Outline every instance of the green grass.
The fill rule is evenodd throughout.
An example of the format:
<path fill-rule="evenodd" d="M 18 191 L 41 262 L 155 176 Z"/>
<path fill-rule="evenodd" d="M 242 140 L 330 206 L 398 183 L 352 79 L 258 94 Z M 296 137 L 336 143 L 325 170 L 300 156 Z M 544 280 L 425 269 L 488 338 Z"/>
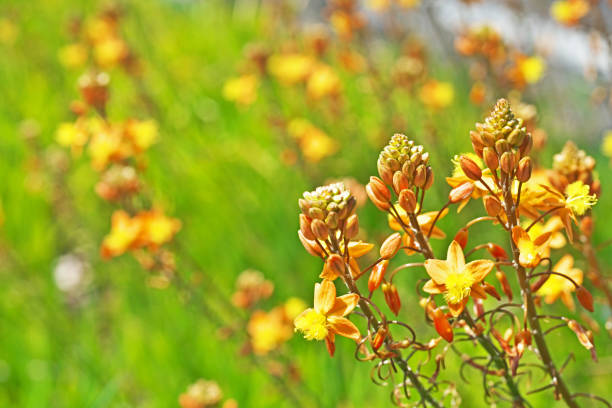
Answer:
<path fill-rule="evenodd" d="M 191 307 L 174 287 L 159 291 L 146 286 L 146 274 L 130 256 L 105 262 L 98 257 L 98 245 L 108 230 L 112 208 L 94 194 L 96 176 L 85 156 L 72 161 L 62 192 L 68 199 L 58 214 L 52 173 L 43 161 L 54 149 L 54 132 L 59 123 L 70 119 L 68 104 L 77 97 L 76 80 L 81 72 L 68 72 L 58 63 L 57 50 L 68 42 L 65 22 L 74 14 L 89 15 L 99 8 L 97 2 L 7 0 L 0 4 L 0 12 L 13 17 L 19 33 L 14 45 L 0 44 L 0 152 L 0 198 L 5 219 L 0 230 L 3 257 L 0 262 L 0 406 L 39 407 L 176 407 L 178 395 L 199 378 L 213 379 L 243 407 L 292 407 L 263 373 L 238 354 L 241 341 L 220 341 L 216 328 L 197 307 Z M 294 295 L 311 302 L 313 284 L 322 265 L 304 252 L 297 238 L 297 197 L 328 178 L 352 175 L 362 182 L 376 172 L 375 159 L 387 136 L 398 130 L 413 135 L 422 143 L 432 142 L 423 136 L 428 116 L 419 103 L 400 91 L 392 95 L 408 129 L 383 129 L 384 108 L 358 84 L 364 78 L 344 77 L 344 109 L 340 119 L 330 118 L 322 107 L 311 108 L 293 91 L 273 89 L 280 99 L 272 103 L 262 88 L 257 104 L 242 110 L 221 98 L 221 84 L 238 71 L 243 45 L 261 37 L 266 25 L 259 19 L 234 16 L 224 2 L 210 1 L 186 4 L 132 0 L 125 3 L 124 35 L 144 63 L 143 81 L 157 106 L 162 140 L 151 149 L 146 177 L 155 201 L 184 223 L 177 240 L 206 270 L 227 295 L 232 291 L 236 276 L 247 267 L 260 270 L 275 283 L 275 295 L 264 304 L 267 309 Z M 340 338 L 335 359 L 329 359 L 323 345 L 307 342 L 296 336 L 284 347 L 301 371 L 306 386 L 319 396 L 322 406 L 388 406 L 389 390 L 374 386 L 369 379 L 370 364 L 355 362 L 351 342 Z M 467 102 L 466 74 L 442 63 L 434 68 L 437 76 L 455 83 L 457 100 L 450 110 L 433 116 L 438 144 L 430 148 L 438 184 L 427 200 L 428 209 L 438 209 L 448 190 L 442 180 L 450 171 L 450 155 L 469 149 L 468 131 L 483 113 Z M 268 124 L 268 116 L 279 105 L 286 116 L 307 116 L 340 142 L 342 150 L 317 166 L 289 167 L 280 161 L 279 132 Z M 612 398 L 609 388 L 612 346 L 605 330 L 595 336 L 601 361 L 596 365 L 567 329 L 549 337 L 557 361 L 573 351 L 577 359 L 564 372 L 572 388 Z M 555 105 L 540 93 L 543 124 L 554 133 L 544 157 L 548 157 L 568 138 L 585 140 L 582 146 L 598 159 L 604 194 L 594 213 L 601 221 L 612 209 L 608 188 L 612 175 L 587 124 L 583 134 L 568 134 L 553 116 Z M 52 270 L 59 255 L 75 251 L 86 254 L 92 278 L 89 294 L 79 303 L 70 303 L 54 284 Z M 110 118 L 150 117 L 132 82 L 119 69 L 112 72 Z M 469 385 L 456 375 L 459 359 L 450 354 L 441 378 L 456 382 L 466 407 L 484 406 L 479 374 L 468 370 Z M 410 294 L 422 273 L 414 272 L 401 279 L 404 306 L 400 316 L 430 337 L 434 331 L 422 323 L 422 312 Z M 360 210 L 361 223 L 377 243 L 388 231 L 384 216 L 370 204 Z M 452 237 L 462 221 L 481 211 L 480 204 L 473 203 L 455 219 L 450 215 L 439 224 Z M 20 134 L 25 120 L 34 120 L 41 131 L 35 140 L 39 153 Z M 556 406 L 548 392 L 534 397 L 533 406 Z M 610 311 L 598 304 L 594 318 L 601 324 L 609 317 Z M 610 238 L 604 224 L 596 233 L 596 243 Z M 207 299 L 214 298 L 204 283 L 196 289 Z M 449 239 L 434 243 L 436 253 L 443 253 Z M 612 253 L 602 251 L 603 266 L 609 269 Z M 585 92 L 576 95 L 577 106 L 587 106 Z M 179 271 L 191 272 L 185 260 L 178 259 Z M 557 304 L 546 310 L 565 313 Z"/>

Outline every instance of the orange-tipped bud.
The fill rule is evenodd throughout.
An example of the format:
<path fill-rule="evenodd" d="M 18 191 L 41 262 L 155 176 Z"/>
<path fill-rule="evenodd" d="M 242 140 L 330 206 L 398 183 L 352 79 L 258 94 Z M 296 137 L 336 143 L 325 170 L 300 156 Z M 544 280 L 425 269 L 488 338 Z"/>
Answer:
<path fill-rule="evenodd" d="M 521 182 L 527 182 L 531 178 L 532 168 L 532 163 L 531 158 L 527 156 L 522 158 L 519 162 L 517 171 L 516 175 L 517 179 Z"/>
<path fill-rule="evenodd" d="M 474 190 L 474 184 L 471 182 L 466 182 L 453 189 L 449 192 L 449 201 L 452 203 L 456 203 L 464 200 L 470 197 Z"/>
<path fill-rule="evenodd" d="M 482 171 L 480 168 L 473 160 L 466 156 L 461 156 L 459 160 L 460 165 L 465 175 L 469 178 L 476 181 L 481 179 L 482 175 Z"/>
<path fill-rule="evenodd" d="M 576 290 L 576 294 L 579 301 L 582 306 L 586 309 L 591 312 L 594 312 L 593 300 L 593 296 L 592 295 L 585 287 L 581 285 Z"/>
<path fill-rule="evenodd" d="M 549 278 L 550 276 L 550 274 L 544 274 L 546 275 L 542 275 L 535 283 L 531 285 L 531 291 L 534 292 L 538 291 Z"/>
<path fill-rule="evenodd" d="M 508 174 L 512 173 L 515 167 L 514 155 L 511 152 L 507 151 L 508 152 L 504 152 L 501 156 L 500 162 L 500 166 L 501 170 Z"/>
<path fill-rule="evenodd" d="M 428 190 L 433 184 L 434 180 L 434 174 L 432 169 L 430 168 L 432 167 L 427 167 L 426 172 L 426 181 L 424 186 L 423 187 L 424 190 Z"/>
<path fill-rule="evenodd" d="M 448 342 L 453 342 L 453 331 L 451 326 L 443 311 L 439 308 L 435 308 L 432 312 L 434 326 L 438 334 Z"/>
<path fill-rule="evenodd" d="M 468 238 L 468 229 L 466 228 L 461 228 L 457 233 L 454 238 L 454 239 L 461 247 L 463 250 L 466 247 Z"/>
<path fill-rule="evenodd" d="M 352 214 L 347 220 L 344 234 L 346 239 L 350 240 L 357 236 L 357 235 L 359 231 L 359 223 L 357 214 Z"/>
<path fill-rule="evenodd" d="M 398 232 L 392 234 L 385 240 L 381 246 L 380 253 L 381 258 L 386 259 L 390 259 L 396 254 L 399 249 L 401 245 L 401 241 L 402 235 Z"/>
<path fill-rule="evenodd" d="M 312 232 L 316 238 L 321 240 L 324 241 L 329 237 L 329 229 L 327 225 L 322 221 L 318 219 L 314 219 L 311 223 L 311 228 Z"/>
<path fill-rule="evenodd" d="M 311 227 L 311 220 L 303 214 L 300 214 L 299 217 L 300 226 L 300 230 L 306 239 L 313 240 L 316 238 L 312 232 Z"/>
<path fill-rule="evenodd" d="M 374 266 L 370 274 L 368 281 L 368 289 L 370 293 L 375 291 L 381 284 L 384 278 L 388 266 L 389 260 L 383 260 Z"/>
<path fill-rule="evenodd" d="M 377 163 L 377 167 L 380 177 L 386 184 L 391 185 L 393 181 L 393 171 L 389 168 L 382 164 L 380 160 Z"/>
<path fill-rule="evenodd" d="M 401 301 L 396 286 L 392 283 L 385 282 L 382 286 L 382 290 L 384 295 L 385 300 L 391 311 L 396 315 L 397 315 L 401 307 Z"/>
<path fill-rule="evenodd" d="M 321 249 L 313 240 L 309 240 L 303 235 L 301 231 L 298 231 L 298 235 L 300 240 L 302 244 L 309 254 L 310 254 L 316 257 L 320 257 L 324 254 L 323 253 Z"/>
<path fill-rule="evenodd" d="M 408 179 L 401 170 L 399 170 L 394 173 L 393 178 L 393 186 L 395 193 L 399 195 L 399 193 L 405 189 L 406 189 L 410 188 L 410 184 Z"/>
<path fill-rule="evenodd" d="M 483 199 L 483 203 L 486 211 L 488 215 L 492 217 L 496 217 L 500 214 L 502 210 L 502 206 L 500 201 L 497 197 L 491 196 L 485 196 Z"/>
<path fill-rule="evenodd" d="M 477 318 L 480 318 L 484 313 L 484 308 L 483 304 L 482 299 L 474 299 L 474 311 Z"/>
<path fill-rule="evenodd" d="M 531 135 L 532 134 L 527 134 L 519 148 L 519 152 L 521 157 L 523 157 L 529 154 L 533 146 L 533 139 Z"/>
<path fill-rule="evenodd" d="M 483 282 L 485 292 L 494 297 L 498 300 L 501 300 L 501 297 L 494 286 L 486 282 Z"/>
<path fill-rule="evenodd" d="M 345 265 L 344 261 L 340 255 L 336 254 L 331 254 L 326 260 L 324 266 L 323 271 L 319 277 L 323 279 L 333 280 L 343 275 L 345 270 Z"/>
<path fill-rule="evenodd" d="M 371 343 L 373 350 L 378 350 L 382 345 L 388 334 L 388 329 L 385 327 L 381 326 L 377 331 Z"/>
<path fill-rule="evenodd" d="M 496 276 L 501 285 L 502 289 L 502 290 L 509 300 L 512 300 L 513 296 L 513 293 L 510 285 L 505 274 L 501 271 L 497 271 Z"/>
<path fill-rule="evenodd" d="M 425 165 L 421 164 L 416 168 L 413 181 L 415 186 L 422 188 L 425 186 L 427 179 L 427 168 Z"/>
<path fill-rule="evenodd" d="M 407 189 L 402 191 L 399 195 L 399 205 L 408 213 L 414 213 L 416 209 L 417 204 L 416 200 L 416 196 L 412 190 Z"/>
<path fill-rule="evenodd" d="M 388 189 L 382 182 L 379 178 L 371 177 L 371 181 L 366 185 L 366 192 L 371 201 L 381 210 L 384 211 L 388 210 L 390 207 L 389 199 L 390 201 L 390 193 Z"/>
<path fill-rule="evenodd" d="M 494 149 L 490 147 L 485 147 L 483 150 L 483 160 L 486 166 L 493 171 L 497 170 L 499 166 L 499 161 L 498 156 Z"/>
<path fill-rule="evenodd" d="M 488 252 L 496 259 L 505 261 L 509 259 L 507 254 L 505 250 L 497 244 L 489 243 L 487 247 Z"/>
<path fill-rule="evenodd" d="M 473 149 L 478 156 L 482 157 L 483 153 L 483 149 L 485 145 L 479 133 L 474 131 L 470 131 L 470 137 L 472 144 Z"/>

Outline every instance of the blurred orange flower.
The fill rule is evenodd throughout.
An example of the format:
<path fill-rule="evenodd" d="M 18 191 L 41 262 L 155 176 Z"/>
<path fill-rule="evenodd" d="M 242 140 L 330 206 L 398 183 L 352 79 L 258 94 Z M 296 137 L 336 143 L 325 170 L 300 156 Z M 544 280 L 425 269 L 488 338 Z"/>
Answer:
<path fill-rule="evenodd" d="M 438 81 L 433 79 L 430 79 L 425 83 L 421 89 L 420 94 L 421 101 L 428 107 L 434 109 L 442 109 L 448 107 L 453 102 L 454 96 L 454 89 L 451 83 Z"/>

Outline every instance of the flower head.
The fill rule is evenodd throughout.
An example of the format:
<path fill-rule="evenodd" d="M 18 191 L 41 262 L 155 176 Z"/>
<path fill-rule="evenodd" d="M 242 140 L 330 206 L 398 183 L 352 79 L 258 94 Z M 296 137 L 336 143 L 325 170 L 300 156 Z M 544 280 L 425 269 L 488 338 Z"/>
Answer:
<path fill-rule="evenodd" d="M 519 258 L 519 263 L 524 267 L 532 267 L 537 266 L 542 258 L 549 243 L 551 232 L 545 232 L 533 240 L 523 227 L 517 226 L 512 229 L 512 238 L 520 253 Z"/>
<path fill-rule="evenodd" d="M 570 254 L 565 254 L 552 269 L 555 272 L 568 276 L 571 280 L 555 274 L 551 275 L 536 293 L 538 296 L 543 296 L 546 303 L 551 304 L 560 297 L 564 303 L 569 309 L 574 310 L 574 302 L 570 294 L 577 289 L 572 281 L 579 285 L 583 282 L 583 271 L 573 267 L 575 261 Z"/>
<path fill-rule="evenodd" d="M 458 316 L 463 310 L 470 296 L 481 298 L 485 298 L 486 294 L 480 284 L 493 267 L 495 262 L 488 260 L 478 260 L 470 262 L 466 264 L 463 252 L 461 247 L 456 241 L 452 241 L 448 249 L 446 260 L 429 259 L 425 261 L 425 267 L 427 272 L 431 278 L 425 285 L 423 289 L 427 292 L 433 294 L 443 294 L 446 301 L 453 316 Z"/>
<path fill-rule="evenodd" d="M 347 294 L 336 298 L 336 290 L 334 284 L 328 280 L 324 280 L 320 283 L 315 284 L 314 301 L 314 308 L 308 308 L 294 319 L 294 323 L 296 331 L 301 331 L 306 339 L 311 340 L 326 340 L 329 353 L 333 356 L 335 334 L 350 338 L 356 341 L 360 339 L 359 330 L 351 321 L 344 317 L 350 313 L 355 307 L 359 300 L 358 294 Z"/>
<path fill-rule="evenodd" d="M 581 181 L 577 181 L 567 186 L 565 191 L 566 199 L 565 198 L 566 207 L 570 209 L 575 215 L 584 215 L 587 210 L 597 203 L 597 196 L 589 194 L 590 190 L 590 187 Z"/>

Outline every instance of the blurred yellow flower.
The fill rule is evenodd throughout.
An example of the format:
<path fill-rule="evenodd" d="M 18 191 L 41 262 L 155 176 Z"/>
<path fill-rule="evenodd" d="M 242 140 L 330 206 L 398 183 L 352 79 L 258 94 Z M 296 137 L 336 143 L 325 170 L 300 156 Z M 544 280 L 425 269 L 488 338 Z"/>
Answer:
<path fill-rule="evenodd" d="M 76 68 L 81 67 L 87 62 L 88 54 L 88 50 L 83 44 L 79 43 L 75 43 L 64 46 L 60 49 L 58 53 L 58 57 L 60 62 L 64 67 L 69 68 Z"/>
<path fill-rule="evenodd" d="M 66 147 L 70 147 L 73 154 L 79 154 L 82 150 L 88 140 L 88 135 L 87 131 L 77 124 L 81 122 L 74 123 L 70 122 L 61 123 L 56 132 L 56 140 L 59 145 Z"/>
<path fill-rule="evenodd" d="M 449 106 L 453 102 L 454 96 L 454 89 L 452 83 L 438 81 L 433 79 L 430 79 L 425 83 L 421 89 L 420 94 L 421 101 L 428 107 L 434 109 L 441 109 Z"/>
<path fill-rule="evenodd" d="M 590 6 L 588 1 L 584 0 L 557 0 L 551 6 L 550 11 L 553 18 L 559 22 L 567 26 L 572 26 L 576 24 L 589 12 Z"/>
<path fill-rule="evenodd" d="M 111 37 L 95 44 L 93 51 L 94 58 L 98 65 L 104 68 L 109 68 L 114 66 L 121 62 L 128 54 L 128 49 L 124 41 L 118 38 Z"/>
<path fill-rule="evenodd" d="M 311 56 L 295 53 L 288 53 L 286 54 L 277 54 L 270 57 L 267 65 L 269 73 L 283 83 L 290 85 L 305 81 L 310 74 L 314 66 L 315 61 Z"/>
<path fill-rule="evenodd" d="M 96 132 L 92 132 L 92 137 L 88 148 L 91 158 L 92 166 L 99 171 L 103 170 L 111 160 L 120 156 L 122 141 L 120 132 L 116 129 L 109 126 Z"/>
<path fill-rule="evenodd" d="M 401 7 L 406 8 L 413 8 L 420 5 L 421 1 L 422 0 L 396 0 L 397 4 Z"/>
<path fill-rule="evenodd" d="M 612 130 L 608 130 L 604 135 L 602 146 L 602 150 L 603 154 L 611 158 L 612 158 Z"/>
<path fill-rule="evenodd" d="M 18 27 L 12 21 L 7 18 L 0 18 L 0 43 L 8 45 L 12 45 L 16 41 L 18 33 Z"/>
<path fill-rule="evenodd" d="M 331 155 L 337 151 L 338 147 L 338 143 L 332 139 L 324 132 L 305 119 L 299 118 L 291 120 L 287 127 L 287 131 L 292 138 L 296 139 L 305 159 L 310 162 L 315 163 L 326 157 Z"/>
<path fill-rule="evenodd" d="M 544 297 L 544 301 L 550 305 L 560 297 L 564 303 L 570 310 L 574 310 L 574 303 L 570 293 L 575 291 L 575 285 L 568 279 L 558 275 L 551 275 L 536 293 L 536 294 Z M 553 268 L 552 271 L 566 275 L 578 284 L 582 284 L 583 278 L 583 271 L 573 267 L 575 261 L 570 254 L 566 254 L 561 258 Z"/>
<path fill-rule="evenodd" d="M 388 10 L 391 4 L 391 0 L 368 0 L 367 3 L 368 7 L 375 11 L 380 12 L 382 12 Z"/>
<path fill-rule="evenodd" d="M 122 210 L 118 210 L 113 213 L 111 220 L 111 231 L 103 240 L 101 248 L 101 253 L 103 257 L 108 258 L 121 255 L 135 245 L 142 230 L 142 219 L 136 217 L 132 217 L 126 212 Z"/>
<path fill-rule="evenodd" d="M 307 93 L 311 98 L 316 99 L 331 95 L 337 95 L 340 90 L 340 79 L 330 66 L 323 64 L 318 64 L 313 70 L 308 79 L 307 86 Z"/>
<path fill-rule="evenodd" d="M 154 248 L 154 249 L 167 242 L 171 241 L 174 236 L 181 228 L 181 222 L 177 219 L 168 217 L 158 210 L 154 210 L 150 211 L 144 212 L 138 215 L 142 223 L 141 242 Z"/>
<path fill-rule="evenodd" d="M 262 355 L 266 354 L 275 349 L 291 338 L 293 332 L 290 321 L 288 320 L 283 307 L 277 307 L 268 312 L 257 310 L 252 314 L 247 326 L 247 331 L 251 340 L 251 345 L 255 354 Z"/>
<path fill-rule="evenodd" d="M 535 56 L 531 56 L 533 57 L 520 58 L 518 62 L 518 68 L 525 81 L 530 84 L 538 82 L 541 78 L 544 72 L 545 68 L 545 63 L 541 57 Z"/>
<path fill-rule="evenodd" d="M 126 121 L 124 130 L 126 134 L 130 139 L 134 147 L 136 152 L 141 152 L 146 150 L 158 140 L 158 126 L 156 121 L 151 119 L 139 121 L 140 120 L 129 119 L 131 120 Z"/>
<path fill-rule="evenodd" d="M 287 318 L 292 321 L 305 309 L 307 305 L 302 299 L 295 297 L 291 297 L 285 302 L 284 307 L 285 313 Z"/>
<path fill-rule="evenodd" d="M 243 105 L 249 105 L 256 101 L 257 95 L 257 89 L 260 82 L 256 74 L 247 74 L 234 78 L 230 78 L 225 82 L 222 93 L 225 99 Z"/>

